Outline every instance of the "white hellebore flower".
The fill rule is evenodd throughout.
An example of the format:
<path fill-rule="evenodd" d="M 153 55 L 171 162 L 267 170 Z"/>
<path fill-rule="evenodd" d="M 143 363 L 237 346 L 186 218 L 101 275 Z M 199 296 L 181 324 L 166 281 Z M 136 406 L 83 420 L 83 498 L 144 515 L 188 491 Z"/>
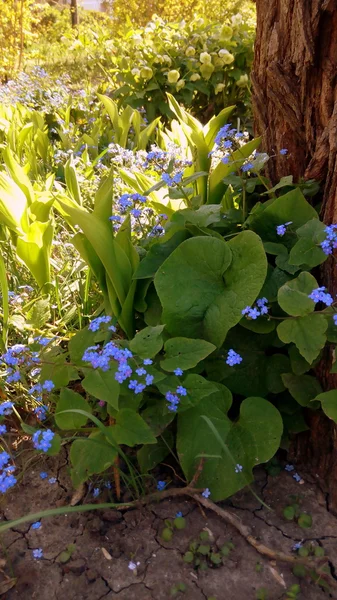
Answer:
<path fill-rule="evenodd" d="M 221 92 L 222 92 L 225 87 L 226 86 L 222 83 L 218 83 L 215 87 L 215 95 L 216 95 Z"/>
<path fill-rule="evenodd" d="M 224 64 L 230 64 L 234 61 L 234 57 L 228 50 L 224 49 L 220 49 L 218 53 L 219 57 L 224 61 Z"/>
<path fill-rule="evenodd" d="M 243 22 L 243 18 L 241 14 L 242 13 L 237 13 L 237 14 L 232 16 L 231 19 L 232 24 L 233 26 L 237 26 L 241 24 Z"/>
<path fill-rule="evenodd" d="M 140 72 L 140 76 L 144 79 L 146 80 L 150 80 L 153 76 L 153 72 L 151 68 L 149 67 L 143 67 Z"/>
<path fill-rule="evenodd" d="M 170 66 L 172 62 L 171 58 L 167 55 L 165 55 L 167 54 L 163 55 L 163 57 L 162 57 L 164 61 L 169 65 L 167 66 Z"/>
<path fill-rule="evenodd" d="M 188 57 L 191 57 L 195 55 L 195 51 L 196 52 L 194 47 L 193 46 L 189 46 L 185 51 L 185 55 Z"/>
<path fill-rule="evenodd" d="M 193 73 L 190 77 L 190 81 L 195 82 L 193 81 L 197 81 L 201 79 L 201 76 L 197 73 Z"/>
<path fill-rule="evenodd" d="M 185 81 L 182 79 L 181 79 L 177 82 L 176 86 L 176 90 L 178 91 L 184 87 L 185 85 Z"/>
<path fill-rule="evenodd" d="M 212 58 L 210 54 L 206 52 L 202 52 L 200 55 L 199 59 L 202 64 L 209 64 L 212 62 Z"/>
<path fill-rule="evenodd" d="M 236 85 L 240 87 L 246 87 L 248 85 L 249 79 L 247 74 L 243 74 L 245 75 L 241 75 L 239 79 L 237 80 Z"/>
<path fill-rule="evenodd" d="M 180 78 L 180 74 L 178 70 L 170 70 L 167 74 L 167 76 L 168 82 L 172 84 L 177 83 Z"/>

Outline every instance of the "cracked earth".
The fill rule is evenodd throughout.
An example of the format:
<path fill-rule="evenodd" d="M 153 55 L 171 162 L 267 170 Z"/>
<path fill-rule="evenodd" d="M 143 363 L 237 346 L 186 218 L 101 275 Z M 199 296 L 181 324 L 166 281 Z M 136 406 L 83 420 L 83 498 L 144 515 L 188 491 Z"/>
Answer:
<path fill-rule="evenodd" d="M 265 587 L 267 600 L 287 599 L 286 589 L 299 582 L 302 590 L 297 600 L 324 600 L 337 597 L 336 593 L 325 591 L 305 578 L 300 580 L 292 574 L 291 566 L 275 563 L 260 556 L 240 535 L 213 513 L 205 511 L 189 500 L 167 500 L 160 503 L 122 513 L 116 510 L 109 510 L 47 518 L 43 519 L 41 528 L 36 530 L 26 524 L 4 533 L 0 541 L 3 555 L 3 572 L 0 576 L 0 596 L 6 600 L 158 600 L 168 600 L 173 597 L 184 600 L 255 600 Z M 250 491 L 244 490 L 226 503 L 226 507 L 236 513 L 244 523 L 252 527 L 254 535 L 265 544 L 275 550 L 289 553 L 296 542 L 311 541 L 325 549 L 333 576 L 337 570 L 337 519 L 329 512 L 326 498 L 315 484 L 304 476 L 304 484 L 296 483 L 289 473 L 283 472 L 278 477 L 269 477 L 263 469 L 257 471 L 254 491 L 271 509 L 266 508 Z M 10 520 L 28 513 L 69 504 L 73 492 L 69 477 L 66 452 L 59 458 L 51 458 L 28 469 L 19 485 L 6 496 L 1 508 L 1 520 Z M 182 560 L 192 540 L 198 540 L 202 530 L 208 531 L 213 547 L 220 548 L 230 540 L 234 545 L 234 549 L 221 565 L 200 572 Z M 282 512 L 291 495 L 300 496 L 301 510 L 312 514 L 313 522 L 311 529 L 302 529 L 294 522 L 285 521 Z M 161 535 L 165 519 L 173 519 L 178 511 L 182 511 L 187 523 L 186 529 L 175 532 L 170 542 L 164 542 Z M 39 474 L 43 469 L 58 479 L 54 485 L 40 479 Z M 186 584 L 186 592 L 172 596 L 172 588 L 179 583 Z M 31 550 L 42 547 L 44 559 L 34 560 Z M 65 563 L 63 554 L 71 543 L 74 547 L 71 556 Z M 127 566 L 130 560 L 140 563 L 136 572 L 130 571 Z M 87 496 L 82 502 L 93 501 Z M 101 495 L 99 502 L 108 500 Z M 11 579 L 13 587 L 6 585 Z"/>

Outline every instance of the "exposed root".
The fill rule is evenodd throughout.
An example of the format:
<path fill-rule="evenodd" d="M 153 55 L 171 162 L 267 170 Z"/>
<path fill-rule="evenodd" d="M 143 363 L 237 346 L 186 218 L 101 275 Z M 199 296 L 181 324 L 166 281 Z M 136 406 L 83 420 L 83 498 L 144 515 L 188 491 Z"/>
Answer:
<path fill-rule="evenodd" d="M 183 488 L 174 488 L 150 494 L 141 499 L 127 503 L 117 503 L 89 504 L 72 507 L 63 507 L 29 515 L 13 521 L 9 521 L 0 526 L 0 533 L 5 530 L 9 529 L 25 522 L 31 522 L 41 518 L 74 512 L 83 512 L 101 509 L 113 508 L 122 511 L 132 509 L 169 498 L 187 496 L 191 498 L 206 509 L 211 510 L 228 524 L 235 528 L 238 533 L 260 554 L 266 558 L 273 561 L 286 563 L 294 565 L 300 564 L 310 569 L 314 569 L 321 578 L 328 582 L 331 587 L 337 589 L 337 581 L 320 570 L 328 564 L 328 560 L 326 557 L 314 558 L 306 558 L 289 554 L 275 550 L 258 541 L 252 534 L 251 528 L 243 523 L 240 518 L 231 512 L 219 506 L 210 500 L 201 495 L 201 490 L 189 485 Z M 193 479 L 194 486 L 201 471 L 199 469 Z"/>

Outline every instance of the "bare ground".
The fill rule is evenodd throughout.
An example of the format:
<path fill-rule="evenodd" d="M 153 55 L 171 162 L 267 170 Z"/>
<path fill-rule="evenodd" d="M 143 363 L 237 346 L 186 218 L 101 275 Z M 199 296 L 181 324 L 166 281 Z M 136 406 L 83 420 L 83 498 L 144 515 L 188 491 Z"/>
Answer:
<path fill-rule="evenodd" d="M 0 597 L 7 600 L 165 600 L 175 597 L 182 600 L 256 600 L 264 587 L 267 600 L 287 599 L 286 589 L 296 582 L 302 587 L 298 600 L 324 600 L 337 597 L 336 592 L 324 590 L 307 579 L 298 579 L 292 574 L 291 566 L 272 562 L 262 557 L 235 531 L 214 514 L 203 510 L 190 500 L 166 500 L 160 503 L 122 513 L 116 510 L 109 510 L 55 517 L 43 519 L 41 528 L 36 530 L 26 524 L 3 534 L 1 541 L 4 567 L 0 573 Z M 311 541 L 325 549 L 333 576 L 337 567 L 337 520 L 328 510 L 326 499 L 314 482 L 305 479 L 303 484 L 296 483 L 290 473 L 282 472 L 278 477 L 271 477 L 262 469 L 257 472 L 255 491 L 272 510 L 268 510 L 246 489 L 226 503 L 246 524 L 251 526 L 256 537 L 275 550 L 291 553 L 293 545 L 297 542 Z M 60 459 L 49 459 L 28 469 L 22 480 L 4 500 L 1 519 L 9 520 L 27 513 L 68 504 L 73 493 L 68 473 L 68 462 L 65 452 Z M 205 530 L 209 532 L 211 546 L 215 551 L 231 540 L 235 547 L 219 566 L 209 567 L 202 571 L 184 562 L 183 556 L 192 541 L 200 539 L 200 533 Z M 313 516 L 312 528 L 302 529 L 295 523 L 286 521 L 281 513 L 292 495 L 300 497 L 301 509 Z M 187 528 L 175 532 L 170 542 L 164 542 L 161 536 L 165 519 L 173 519 L 178 511 L 182 511 L 186 518 Z M 58 479 L 54 485 L 40 478 L 39 474 L 43 469 Z M 44 556 L 40 561 L 33 558 L 32 549 L 43 548 Z M 180 583 L 186 584 L 186 591 L 173 595 L 173 587 Z M 131 559 L 140 563 L 136 572 L 130 570 L 127 565 Z M 73 544 L 71 557 L 67 561 L 63 553 Z M 99 497 L 100 502 L 107 498 Z"/>

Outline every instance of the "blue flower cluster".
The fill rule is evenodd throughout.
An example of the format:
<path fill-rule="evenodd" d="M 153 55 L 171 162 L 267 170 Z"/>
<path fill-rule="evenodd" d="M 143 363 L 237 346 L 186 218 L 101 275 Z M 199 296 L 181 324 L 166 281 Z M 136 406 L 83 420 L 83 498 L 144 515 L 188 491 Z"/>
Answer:
<path fill-rule="evenodd" d="M 231 155 L 235 150 L 239 148 L 247 134 L 240 132 L 229 123 L 223 126 L 216 135 L 214 142 L 214 149 L 209 154 L 209 156 L 217 156 L 224 164 L 228 164 L 230 161 Z M 253 168 L 252 162 L 248 162 L 240 168 L 244 172 L 245 172 Z"/>
<path fill-rule="evenodd" d="M 47 452 L 52 446 L 52 441 L 55 435 L 55 433 L 49 429 L 45 430 L 39 430 L 34 433 L 32 437 L 33 444 L 35 449 L 40 450 L 44 452 Z"/>
<path fill-rule="evenodd" d="M 121 384 L 132 376 L 133 370 L 128 361 L 133 358 L 133 353 L 127 348 L 123 349 L 110 340 L 103 348 L 99 345 L 92 346 L 86 349 L 83 355 L 82 360 L 91 364 L 95 369 L 100 368 L 104 371 L 109 371 L 112 359 L 118 363 L 118 367 L 114 378 Z M 136 394 L 142 393 L 146 387 L 153 384 L 154 376 L 147 372 L 144 366 L 151 365 L 153 360 L 146 358 L 143 362 L 143 367 L 138 367 L 135 371 L 136 375 L 144 378 L 143 383 L 137 379 L 130 379 L 128 386 Z"/>
<path fill-rule="evenodd" d="M 48 407 L 45 405 L 40 405 L 36 407 L 35 407 L 33 411 L 34 413 L 40 421 L 42 421 L 46 419 L 46 415 L 48 411 Z"/>
<path fill-rule="evenodd" d="M 278 236 L 284 236 L 287 230 L 287 227 L 292 224 L 292 221 L 290 221 L 283 224 L 276 226 L 276 232 Z"/>
<path fill-rule="evenodd" d="M 13 403 L 9 401 L 6 401 L 0 404 L 0 416 L 7 416 L 11 414 L 13 410 L 14 405 Z"/>
<path fill-rule="evenodd" d="M 168 171 L 170 167 L 175 173 L 178 171 L 182 171 L 186 168 L 192 166 L 193 162 L 182 157 L 182 153 L 180 148 L 174 144 L 169 144 L 168 148 L 165 152 L 156 146 L 152 146 L 150 151 L 145 156 L 145 160 L 143 163 L 143 168 L 163 173 Z"/>
<path fill-rule="evenodd" d="M 9 464 L 10 462 L 10 456 L 7 452 L 3 451 L 0 455 L 0 470 L 2 471 L 0 474 L 0 492 L 4 494 L 7 490 L 15 485 L 17 481 L 13 474 L 15 470 L 14 466 Z"/>
<path fill-rule="evenodd" d="M 139 204 L 143 204 L 147 202 L 147 197 L 139 194 L 140 193 L 136 193 L 128 194 L 126 193 L 121 196 L 118 201 L 118 208 L 121 213 L 124 214 L 128 208 L 132 208 L 136 204 L 141 203 Z"/>
<path fill-rule="evenodd" d="M 166 393 L 165 398 L 168 403 L 167 407 L 169 411 L 173 412 L 177 412 L 178 407 L 182 396 L 187 396 L 187 390 L 183 385 L 178 385 L 174 394 L 170 391 Z M 183 375 L 183 369 L 177 368 L 174 372 L 175 376 L 179 376 Z"/>
<path fill-rule="evenodd" d="M 7 433 L 7 429 L 6 425 L 0 425 L 0 435 L 3 435 Z"/>
<path fill-rule="evenodd" d="M 172 176 L 171 176 L 167 173 L 163 173 L 162 178 L 163 181 L 170 187 L 174 187 L 180 183 L 181 183 L 183 175 L 183 172 L 177 172 L 177 173 Z"/>
<path fill-rule="evenodd" d="M 241 166 L 241 171 L 243 172 L 247 172 L 253 169 L 254 167 L 253 163 L 248 161 L 249 162 L 247 162 Z"/>
<path fill-rule="evenodd" d="M 36 365 L 40 360 L 38 352 L 32 352 L 29 347 L 23 344 L 15 344 L 0 356 L 0 361 L 6 365 L 7 371 L 6 379 L 7 383 L 13 383 L 18 382 L 21 378 L 19 368 L 27 367 L 28 368 Z"/>
<path fill-rule="evenodd" d="M 332 254 L 334 249 L 337 248 L 337 224 L 333 224 L 326 227 L 325 230 L 326 235 L 326 239 L 322 241 L 320 245 L 323 251 L 326 255 L 328 255 Z"/>
<path fill-rule="evenodd" d="M 242 311 L 242 315 L 243 315 L 250 319 L 255 320 L 260 316 L 268 314 L 268 308 L 266 305 L 268 301 L 267 298 L 263 297 L 263 298 L 257 300 L 256 302 L 256 306 L 254 307 L 246 306 Z"/>
<path fill-rule="evenodd" d="M 226 364 L 230 366 L 232 366 L 240 364 L 242 361 L 243 360 L 241 356 L 232 349 L 231 348 L 228 352 L 226 360 Z"/>
<path fill-rule="evenodd" d="M 101 324 L 103 323 L 105 324 L 110 322 L 112 317 L 110 316 L 100 316 L 102 317 L 98 317 L 92 320 L 88 327 L 89 330 L 93 332 L 97 332 L 100 328 Z"/>
<path fill-rule="evenodd" d="M 326 292 L 326 288 L 324 287 L 320 287 L 314 290 L 307 296 L 316 303 L 321 302 L 325 304 L 326 306 L 330 306 L 333 304 L 333 300 L 332 296 L 328 293 Z"/>

